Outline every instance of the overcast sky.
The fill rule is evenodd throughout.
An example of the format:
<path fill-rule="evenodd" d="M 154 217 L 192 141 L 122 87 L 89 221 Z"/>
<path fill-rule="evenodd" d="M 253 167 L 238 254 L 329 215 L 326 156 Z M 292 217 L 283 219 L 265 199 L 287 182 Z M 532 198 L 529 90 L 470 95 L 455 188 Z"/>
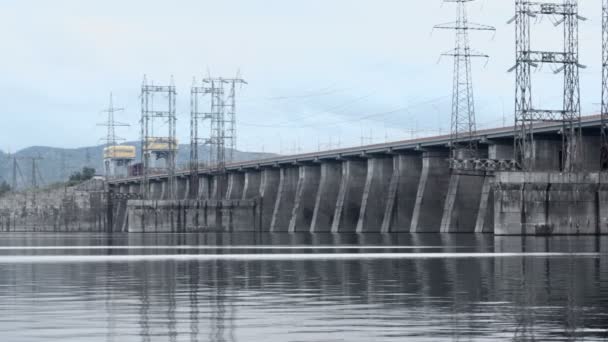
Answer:
<path fill-rule="evenodd" d="M 112 90 L 117 105 L 126 108 L 117 118 L 133 126 L 119 129 L 119 135 L 131 140 L 139 139 L 139 88 L 144 74 L 156 84 L 167 83 L 173 74 L 178 93 L 178 138 L 183 142 L 189 141 L 189 90 L 193 77 L 200 78 L 207 75 L 230 77 L 239 72 L 250 83 L 240 90 L 238 101 L 238 148 L 244 150 L 289 153 L 296 150 L 308 151 L 340 142 L 342 147 L 373 141 L 379 142 L 447 132 L 449 124 L 453 63 L 448 59 L 438 59 L 440 53 L 453 48 L 453 32 L 432 30 L 433 25 L 454 20 L 455 6 L 436 0 L 221 0 L 163 0 L 88 0 L 4 0 L 0 5 L 2 127 L 0 149 L 13 151 L 31 145 L 75 147 L 99 144 L 105 130 L 95 124 L 104 120 L 102 111 Z M 506 72 L 514 63 L 514 26 L 505 24 L 514 14 L 514 0 L 480 0 L 470 5 L 470 21 L 496 26 L 497 33 L 473 33 L 471 40 L 474 48 L 492 56 L 489 62 L 475 61 L 473 77 L 479 129 L 512 123 L 514 75 Z M 581 73 L 582 114 L 597 112 L 600 99 L 601 45 L 601 0 L 581 0 L 581 14 L 589 19 L 580 28 L 581 62 L 589 67 Z M 560 106 L 561 80 L 545 68 L 535 73 L 535 104 L 540 107 Z M 562 27 L 553 28 L 547 20 L 535 25 L 534 47 L 561 50 Z"/>

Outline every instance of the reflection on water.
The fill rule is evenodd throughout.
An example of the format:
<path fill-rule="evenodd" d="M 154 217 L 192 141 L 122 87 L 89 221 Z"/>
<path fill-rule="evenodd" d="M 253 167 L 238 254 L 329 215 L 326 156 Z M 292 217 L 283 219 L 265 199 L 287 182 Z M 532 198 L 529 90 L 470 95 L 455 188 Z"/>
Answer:
<path fill-rule="evenodd" d="M 404 341 L 483 341 L 496 340 L 519 341 L 608 341 L 608 238 L 582 237 L 529 238 L 468 235 L 339 235 L 282 234 L 120 235 L 46 235 L 34 237 L 14 234 L 0 238 L 0 341 Z"/>

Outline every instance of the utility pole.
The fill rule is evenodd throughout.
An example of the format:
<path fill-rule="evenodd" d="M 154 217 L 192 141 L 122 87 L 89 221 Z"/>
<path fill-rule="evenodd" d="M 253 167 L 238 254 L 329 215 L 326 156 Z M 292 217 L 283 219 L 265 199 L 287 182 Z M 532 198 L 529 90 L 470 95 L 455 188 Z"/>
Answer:
<path fill-rule="evenodd" d="M 601 170 L 608 170 L 608 0 L 603 0 L 602 7 L 602 90 L 601 113 Z"/>
<path fill-rule="evenodd" d="M 534 138 L 534 124 L 540 122 L 557 122 L 562 124 L 562 143 L 560 163 L 562 171 L 571 172 L 578 168 L 578 148 L 581 132 L 580 125 L 581 121 L 580 106 L 579 69 L 585 67 L 579 63 L 578 30 L 578 21 L 586 19 L 578 15 L 578 5 L 577 0 L 565 0 L 561 3 L 541 3 L 524 0 L 515 0 L 516 14 L 508 23 L 515 22 L 516 40 L 516 65 L 509 70 L 516 72 L 515 111 L 515 157 L 524 171 L 533 171 L 535 167 L 534 163 L 536 154 Z M 544 64 L 553 65 L 555 74 L 563 73 L 563 107 L 559 109 L 539 109 L 533 107 L 531 68 L 536 68 Z M 563 24 L 563 51 L 539 51 L 531 49 L 531 18 L 536 18 L 547 15 L 555 26 Z"/>
<path fill-rule="evenodd" d="M 18 172 L 17 157 L 15 156 L 13 156 L 12 175 L 12 184 L 11 184 L 13 193 L 14 192 L 17 191 L 17 170 Z"/>
<path fill-rule="evenodd" d="M 38 165 L 37 167 L 37 162 L 43 159 L 41 156 L 37 156 L 39 157 L 33 157 L 27 158 L 31 160 L 31 178 L 32 200 L 32 205 L 36 205 L 36 192 L 39 186 L 38 180 L 39 174 Z"/>
<path fill-rule="evenodd" d="M 434 29 L 445 29 L 455 31 L 455 48 L 441 55 L 451 57 L 454 61 L 450 142 L 450 167 L 453 169 L 460 165 L 457 161 L 478 158 L 477 143 L 472 138 L 476 130 L 475 108 L 471 64 L 471 58 L 482 58 L 489 59 L 488 55 L 470 49 L 469 31 L 495 31 L 495 27 L 468 22 L 467 3 L 475 0 L 443 0 L 448 3 L 456 3 L 457 17 L 455 22 L 436 25 Z"/>
<path fill-rule="evenodd" d="M 87 167 L 91 167 L 91 159 L 90 148 L 86 148 L 85 153 L 85 162 Z"/>

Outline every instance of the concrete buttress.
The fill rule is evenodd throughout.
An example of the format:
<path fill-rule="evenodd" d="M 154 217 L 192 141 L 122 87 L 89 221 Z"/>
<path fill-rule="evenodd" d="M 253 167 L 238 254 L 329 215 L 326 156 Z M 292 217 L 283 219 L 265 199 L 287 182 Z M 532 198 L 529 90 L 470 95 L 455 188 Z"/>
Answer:
<path fill-rule="evenodd" d="M 252 199 L 256 198 L 260 196 L 259 190 L 260 188 L 261 172 L 257 171 L 247 171 L 244 176 L 243 194 L 242 199 Z"/>
<path fill-rule="evenodd" d="M 364 190 L 367 170 L 367 162 L 358 160 L 347 160 L 343 162 L 341 183 L 336 203 L 334 218 L 332 225 L 332 232 L 352 232 L 356 231 L 358 221 L 361 208 L 361 204 Z"/>
<path fill-rule="evenodd" d="M 494 229 L 494 198 L 493 200 L 494 194 L 493 188 L 495 177 L 492 175 L 487 175 L 484 180 L 484 183 L 482 187 L 481 195 L 479 203 L 479 208 L 476 222 L 475 227 L 475 233 L 493 233 Z"/>
<path fill-rule="evenodd" d="M 289 232 L 303 231 L 308 232 L 310 229 L 315 207 L 315 202 L 319 188 L 320 180 L 320 166 L 316 165 L 305 165 L 299 167 L 299 178 L 297 186 L 294 205 L 289 226 Z"/>
<path fill-rule="evenodd" d="M 397 155 L 393 157 L 393 173 L 391 178 L 391 182 L 387 196 L 387 202 L 383 220 L 381 232 L 385 233 L 392 232 L 409 232 L 413 213 L 416 202 L 416 196 L 422 168 L 422 159 L 420 155 Z"/>
<path fill-rule="evenodd" d="M 313 215 L 310 230 L 312 232 L 327 232 L 331 231 L 334 219 L 335 208 L 340 188 L 342 173 L 342 162 L 323 162 L 320 167 L 320 182 L 318 191 L 316 196 Z"/>
<path fill-rule="evenodd" d="M 389 190 L 393 173 L 393 159 L 390 157 L 382 157 L 378 158 L 370 158 L 367 162 L 367 172 L 356 231 L 359 233 L 368 232 L 380 232 L 384 215 L 386 208 Z"/>
<path fill-rule="evenodd" d="M 241 199 L 243 195 L 244 181 L 244 174 L 239 172 L 233 172 L 228 175 L 228 182 L 226 194 L 225 198 L 228 200 L 234 200 Z"/>
<path fill-rule="evenodd" d="M 274 210 L 270 227 L 270 231 L 273 232 L 288 231 L 295 200 L 296 193 L 299 177 L 299 168 L 295 167 L 285 167 L 280 169 L 280 175 L 278 191 L 276 198 Z"/>
<path fill-rule="evenodd" d="M 448 155 L 447 151 L 424 151 L 422 159 L 422 171 L 416 197 L 416 201 L 413 213 L 410 232 L 414 233 L 431 232 L 439 232 L 441 227 L 442 213 L 444 208 L 445 200 L 448 191 L 450 180 L 450 174 L 449 165 L 447 161 Z"/>
<path fill-rule="evenodd" d="M 280 172 L 278 168 L 271 168 L 261 170 L 261 177 L 259 195 L 261 198 L 261 225 L 260 229 L 263 231 L 269 231 L 271 226 L 277 195 L 279 184 Z"/>
<path fill-rule="evenodd" d="M 177 200 L 183 200 L 187 199 L 189 192 L 189 185 L 190 181 L 189 178 L 185 177 L 181 177 L 176 179 L 177 188 L 176 197 Z"/>
<path fill-rule="evenodd" d="M 475 232 L 476 224 L 480 206 L 480 201 L 485 175 L 481 174 L 480 175 L 452 173 L 445 202 L 441 225 L 441 232 L 446 233 L 454 233 Z"/>

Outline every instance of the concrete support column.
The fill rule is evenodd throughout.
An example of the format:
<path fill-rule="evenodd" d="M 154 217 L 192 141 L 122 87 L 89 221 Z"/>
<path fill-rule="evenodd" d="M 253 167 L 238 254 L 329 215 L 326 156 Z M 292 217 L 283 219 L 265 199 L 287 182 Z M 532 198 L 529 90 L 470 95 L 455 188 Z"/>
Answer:
<path fill-rule="evenodd" d="M 479 208 L 475 226 L 475 233 L 494 233 L 494 193 L 493 188 L 495 177 L 492 175 L 487 175 L 484 180 L 481 192 L 481 196 L 479 204 Z"/>
<path fill-rule="evenodd" d="M 181 177 L 176 179 L 176 188 L 177 186 L 176 193 L 176 199 L 178 200 L 182 200 L 187 199 L 189 191 L 189 179 L 185 177 Z"/>
<path fill-rule="evenodd" d="M 224 200 L 227 192 L 228 182 L 228 174 L 215 174 L 210 176 L 210 199 L 217 200 Z"/>
<path fill-rule="evenodd" d="M 162 200 L 166 200 L 168 196 L 167 189 L 167 181 L 165 180 L 161 180 L 159 181 L 160 187 L 160 194 L 159 199 Z"/>
<path fill-rule="evenodd" d="M 304 231 L 310 231 L 311 227 L 312 218 L 314 214 L 316 197 L 319 189 L 320 179 L 320 166 L 316 165 L 312 166 L 299 166 L 299 178 L 296 191 L 294 205 L 289 226 L 289 232 Z"/>
<path fill-rule="evenodd" d="M 352 232 L 356 231 L 358 221 L 361 208 L 361 204 L 365 185 L 367 169 L 367 161 L 352 160 L 348 160 L 343 162 L 341 182 L 336 204 L 334 216 L 334 220 L 332 224 L 332 232 Z"/>
<path fill-rule="evenodd" d="M 422 171 L 416 197 L 416 201 L 413 213 L 410 230 L 412 233 L 433 232 L 439 232 L 441 227 L 442 213 L 450 181 L 450 172 L 448 160 L 448 151 L 427 151 L 423 153 L 422 162 Z"/>
<path fill-rule="evenodd" d="M 209 191 L 210 195 L 210 199 L 219 200 L 223 199 L 222 198 L 221 194 L 220 196 L 221 190 L 218 188 L 222 187 L 220 185 L 220 180 L 218 175 L 212 175 L 210 179 L 210 187 Z"/>
<path fill-rule="evenodd" d="M 280 173 L 279 169 L 264 169 L 261 173 L 260 189 L 259 194 L 261 201 L 260 205 L 261 207 L 261 225 L 260 229 L 263 231 L 269 231 L 271 226 L 279 185 Z"/>
<path fill-rule="evenodd" d="M 478 212 L 475 227 L 475 233 L 494 233 L 494 190 L 495 178 L 493 174 L 488 174 L 484 179 L 482 186 Z M 514 158 L 513 140 L 496 140 L 491 142 L 488 148 L 488 155 L 489 159 L 500 160 L 506 160 Z"/>
<path fill-rule="evenodd" d="M 211 190 L 210 181 L 210 176 L 206 175 L 200 175 L 199 178 L 199 189 L 198 198 L 201 199 L 210 199 Z"/>
<path fill-rule="evenodd" d="M 245 178 L 244 174 L 239 172 L 240 173 L 230 173 L 228 176 L 228 182 L 226 194 L 226 199 L 230 200 L 234 200 L 241 199 L 243 195 L 244 182 L 244 178 Z"/>
<path fill-rule="evenodd" d="M 288 231 L 292 213 L 295 202 L 295 198 L 299 176 L 299 168 L 291 167 L 284 167 L 280 169 L 280 177 L 278 190 L 272 219 L 270 229 L 271 232 Z"/>
<path fill-rule="evenodd" d="M 149 185 L 150 189 L 149 193 L 150 195 L 150 199 L 156 200 L 160 200 L 161 198 L 162 188 L 161 190 L 162 185 L 161 182 L 155 181 L 157 182 L 150 182 Z"/>
<path fill-rule="evenodd" d="M 441 225 L 441 233 L 456 233 L 473 232 L 475 231 L 478 214 L 480 206 L 480 201 L 485 175 L 460 174 L 454 171 L 451 176 L 444 207 Z"/>
<path fill-rule="evenodd" d="M 581 145 L 579 149 L 580 153 L 579 160 L 580 165 L 580 170 L 587 172 L 596 172 L 600 171 L 600 164 L 599 160 L 600 152 L 601 140 L 598 135 L 582 135 Z"/>
<path fill-rule="evenodd" d="M 249 170 L 245 173 L 244 178 L 243 195 L 242 199 L 252 199 L 256 198 L 260 196 L 260 190 L 261 172 Z"/>
<path fill-rule="evenodd" d="M 139 193 L 140 188 L 139 184 L 135 183 L 130 183 L 128 187 L 128 193 L 131 194 L 135 194 Z"/>
<path fill-rule="evenodd" d="M 367 171 L 358 221 L 356 230 L 358 233 L 369 232 L 380 232 L 381 230 L 387 203 L 389 190 L 391 183 L 393 172 L 393 159 L 390 157 L 381 157 L 377 158 L 370 158 L 367 162 Z"/>
<path fill-rule="evenodd" d="M 117 192 L 122 193 L 128 193 L 128 190 L 129 188 L 127 184 L 120 184 L 118 188 L 120 190 Z"/>
<path fill-rule="evenodd" d="M 608 173 L 604 172 L 599 174 L 599 184 L 597 198 L 598 196 L 598 232 L 601 234 L 608 234 Z"/>
<path fill-rule="evenodd" d="M 422 164 L 422 157 L 419 155 L 397 155 L 393 157 L 393 172 L 387 195 L 387 202 L 381 230 L 383 233 L 394 232 L 409 232 L 410 230 L 413 212 L 416 202 L 416 196 L 420 179 Z"/>
<path fill-rule="evenodd" d="M 310 229 L 311 232 L 330 232 L 333 224 L 336 204 L 340 188 L 342 173 L 342 163 L 338 162 L 323 162 L 320 167 L 320 182 L 318 191 L 316 197 Z"/>

